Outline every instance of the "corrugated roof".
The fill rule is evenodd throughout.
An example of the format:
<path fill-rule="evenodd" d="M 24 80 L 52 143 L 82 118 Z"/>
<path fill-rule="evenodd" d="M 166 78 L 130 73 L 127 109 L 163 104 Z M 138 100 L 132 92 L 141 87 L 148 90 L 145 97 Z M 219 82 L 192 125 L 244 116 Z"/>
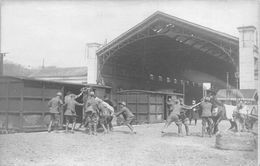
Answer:
<path fill-rule="evenodd" d="M 60 81 L 46 80 L 34 78 L 25 77 L 11 76 L 0 76 L 0 78 L 4 78 L 9 79 L 7 78 L 11 79 L 15 79 L 25 81 L 34 81 L 38 82 L 53 83 L 61 84 L 66 85 L 72 85 L 84 87 L 84 86 L 88 87 L 99 88 L 106 88 L 111 89 L 111 87 L 109 86 L 95 84 L 79 83 L 72 83 Z"/>
<path fill-rule="evenodd" d="M 34 78 L 41 77 L 65 77 L 82 76 L 87 76 L 87 67 L 78 67 L 62 68 L 58 68 L 54 67 L 52 68 L 48 68 L 42 69 L 30 75 L 29 77 L 36 77 Z"/>
<path fill-rule="evenodd" d="M 214 35 L 222 39 L 222 40 L 227 39 L 229 44 L 233 44 L 232 43 L 238 46 L 238 37 L 233 36 L 226 33 L 214 30 L 210 28 L 206 27 L 187 21 L 171 15 L 164 13 L 160 11 L 156 11 L 156 12 L 138 24 L 124 33 L 120 35 L 116 38 L 108 43 L 109 44 L 104 45 L 97 50 L 97 55 L 101 55 L 104 52 L 110 47 L 116 43 L 119 42 L 127 37 L 131 36 L 131 34 L 135 33 L 136 30 L 143 25 L 149 26 L 147 24 L 149 21 L 158 19 L 163 18 L 169 19 L 175 22 L 175 24 L 178 23 L 182 25 L 183 26 L 185 25 L 191 28 L 194 28 L 198 30 L 202 30 L 202 32 L 203 34 Z"/>

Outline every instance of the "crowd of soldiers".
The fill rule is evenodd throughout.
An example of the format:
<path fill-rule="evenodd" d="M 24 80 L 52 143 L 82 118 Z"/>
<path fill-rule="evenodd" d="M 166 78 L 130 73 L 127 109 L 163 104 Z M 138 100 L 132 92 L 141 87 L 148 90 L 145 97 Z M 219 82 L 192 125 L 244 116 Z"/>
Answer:
<path fill-rule="evenodd" d="M 81 124 L 78 128 L 84 126 L 87 132 L 91 135 L 97 135 L 97 128 L 99 123 L 103 127 L 104 133 L 108 133 L 113 130 L 112 121 L 114 117 L 122 116 L 124 120 L 124 124 L 130 129 L 131 133 L 136 133 L 132 125 L 134 118 L 134 114 L 126 107 L 126 103 L 123 101 L 119 103 L 120 110 L 115 114 L 113 104 L 108 98 L 101 99 L 96 96 L 94 91 L 89 88 L 82 88 L 80 94 L 76 95 L 71 93 L 72 92 L 67 92 L 63 103 L 62 98 L 62 93 L 58 92 L 55 97 L 50 100 L 48 104 L 50 110 L 51 118 L 50 123 L 48 128 L 48 132 L 51 132 L 53 125 L 55 130 L 57 130 L 59 122 L 60 116 L 61 111 L 65 110 L 64 114 L 66 121 L 66 128 L 65 132 L 68 133 L 69 131 L 69 125 L 72 121 L 71 133 L 74 133 L 76 124 L 77 117 L 76 110 L 76 106 L 82 106 L 83 112 L 83 119 Z M 83 95 L 82 99 L 83 103 L 76 102 L 76 99 Z"/>
<path fill-rule="evenodd" d="M 182 127 L 183 124 L 185 127 L 186 135 L 188 136 L 190 135 L 189 128 L 189 123 L 190 125 L 193 118 L 195 121 L 195 126 L 197 123 L 197 121 L 200 116 L 202 120 L 202 131 L 201 133 L 203 138 L 207 133 L 210 137 L 212 134 L 217 132 L 217 126 L 219 122 L 223 117 L 218 115 L 216 115 L 222 111 L 220 110 L 217 112 L 214 111 L 216 107 L 212 99 L 212 97 L 206 97 L 201 100 L 201 102 L 197 103 L 196 104 L 196 100 L 192 100 L 192 105 L 190 106 L 185 105 L 182 98 L 176 99 L 178 98 L 173 98 L 173 99 L 170 97 L 167 102 L 168 114 L 168 116 L 165 124 L 161 132 L 165 133 L 166 130 L 170 125 L 173 121 L 177 126 L 178 128 L 178 134 L 179 136 L 183 136 Z"/>
<path fill-rule="evenodd" d="M 89 134 L 93 135 L 97 135 L 97 130 L 98 124 L 103 127 L 104 133 L 108 133 L 113 130 L 112 121 L 115 117 L 121 116 L 124 120 L 124 124 L 130 129 L 131 133 L 135 134 L 136 133 L 132 124 L 135 118 L 134 114 L 130 110 L 126 105 L 127 104 L 123 101 L 119 103 L 119 111 L 115 112 L 113 104 L 108 98 L 101 99 L 96 96 L 93 90 L 87 88 L 83 88 L 80 94 L 76 95 L 71 93 L 72 92 L 67 92 L 63 103 L 62 97 L 62 93 L 58 92 L 56 96 L 50 100 L 48 104 L 50 109 L 51 119 L 48 129 L 49 133 L 52 129 L 52 125 L 56 131 L 58 127 L 60 116 L 61 111 L 65 110 L 64 114 L 66 122 L 66 131 L 64 132 L 69 132 L 68 128 L 70 123 L 72 123 L 70 132 L 74 133 L 77 117 L 75 106 L 82 106 L 83 110 L 83 119 L 81 124 L 78 129 L 84 126 Z M 225 119 L 226 113 L 225 109 L 224 104 L 214 99 L 214 96 L 207 97 L 203 98 L 200 102 L 196 103 L 196 99 L 192 101 L 192 105 L 190 106 L 185 105 L 182 98 L 178 98 L 170 96 L 166 104 L 167 106 L 168 114 L 167 119 L 163 128 L 161 132 L 164 133 L 173 121 L 177 125 L 178 129 L 178 135 L 183 137 L 182 126 L 183 124 L 185 127 L 186 135 L 189 136 L 190 135 L 189 126 L 194 118 L 196 126 L 198 118 L 202 118 L 202 127 L 201 134 L 203 138 L 207 133 L 210 137 L 218 131 L 218 125 L 221 120 Z M 76 102 L 76 99 L 83 95 L 83 103 Z M 234 120 L 230 120 L 231 125 L 230 129 L 234 128 Z M 233 116 L 237 116 L 237 111 L 235 115 L 233 112 Z M 242 104 L 238 105 L 238 109 L 242 106 L 240 105 Z"/>

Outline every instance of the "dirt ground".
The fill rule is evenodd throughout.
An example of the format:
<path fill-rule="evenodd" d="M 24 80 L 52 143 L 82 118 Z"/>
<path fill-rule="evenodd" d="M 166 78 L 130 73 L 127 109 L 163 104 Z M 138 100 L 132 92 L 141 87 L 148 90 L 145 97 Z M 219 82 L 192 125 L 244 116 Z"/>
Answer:
<path fill-rule="evenodd" d="M 75 133 L 65 133 L 62 131 L 49 133 L 45 132 L 25 133 L 21 133 L 0 135 L 0 166 L 22 165 L 26 166 L 30 165 L 59 166 L 63 166 L 67 165 L 72 166 L 84 165 L 95 166 L 156 166 L 160 165 L 169 166 L 224 166 L 228 165 L 237 166 L 253 166 L 257 165 L 257 151 L 242 151 L 220 150 L 215 148 L 215 136 L 200 138 L 201 122 L 200 120 L 196 126 L 190 125 L 191 136 L 178 137 L 176 133 L 178 128 L 172 124 L 167 131 L 168 133 L 162 136 L 160 132 L 163 124 L 156 124 L 135 126 L 137 133 L 136 135 L 130 134 L 128 128 L 124 126 L 115 127 L 113 132 L 109 134 L 105 134 L 99 133 L 98 136 L 91 136 L 79 131 Z M 230 126 L 226 120 L 220 123 L 220 130 L 225 130 Z"/>

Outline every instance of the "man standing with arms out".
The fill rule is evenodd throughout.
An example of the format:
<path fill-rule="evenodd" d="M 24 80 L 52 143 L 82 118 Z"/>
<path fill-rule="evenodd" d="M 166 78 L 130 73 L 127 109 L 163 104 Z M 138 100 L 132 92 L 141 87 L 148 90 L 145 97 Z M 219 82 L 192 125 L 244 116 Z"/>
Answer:
<path fill-rule="evenodd" d="M 60 115 L 60 111 L 63 109 L 61 108 L 63 103 L 62 100 L 62 93 L 60 92 L 58 92 L 56 97 L 52 98 L 48 103 L 49 108 L 50 110 L 51 116 L 51 120 L 48 128 L 48 132 L 51 132 L 51 127 L 53 124 L 54 122 L 54 129 L 57 130 L 59 122 Z"/>
<path fill-rule="evenodd" d="M 65 100 L 66 110 L 64 116 L 65 114 L 66 122 L 66 132 L 68 132 L 68 126 L 71 120 L 72 120 L 72 128 L 71 130 L 73 134 L 74 132 L 74 131 L 76 123 L 76 115 L 77 117 L 75 107 L 76 105 L 83 106 L 83 104 L 79 103 L 75 100 L 76 96 L 74 95 L 72 95 Z"/>
<path fill-rule="evenodd" d="M 129 109 L 129 108 L 126 107 L 126 103 L 124 102 L 120 102 L 119 105 L 120 107 L 120 111 L 114 114 L 117 116 L 117 117 L 121 115 L 122 114 L 125 121 L 126 122 L 124 122 L 126 126 L 128 126 L 131 131 L 132 134 L 136 134 L 136 133 L 132 125 L 131 125 L 133 121 L 135 116 L 134 115 Z"/>
<path fill-rule="evenodd" d="M 189 107 L 182 105 L 181 106 L 181 101 L 177 99 L 174 103 L 175 104 L 169 105 L 170 113 L 164 126 L 161 132 L 164 133 L 165 133 L 165 130 L 169 127 L 172 122 L 176 122 L 175 123 L 178 127 L 178 134 L 179 136 L 183 136 L 182 129 L 182 122 L 185 126 L 186 131 L 186 135 L 189 135 L 189 129 L 187 124 L 188 120 L 186 116 L 184 114 L 183 109 L 190 109 Z M 181 114 L 182 112 L 182 116 Z"/>
<path fill-rule="evenodd" d="M 98 104 L 95 98 L 95 94 L 92 90 L 89 94 L 91 96 L 88 99 L 86 104 L 85 105 L 86 109 L 85 110 L 85 120 L 87 121 L 89 130 L 89 134 L 92 135 L 92 134 L 97 135 L 97 129 L 98 119 L 99 121 L 98 116 Z M 93 131 L 94 129 L 94 132 L 91 131 Z M 92 129 L 93 126 L 93 130 Z"/>

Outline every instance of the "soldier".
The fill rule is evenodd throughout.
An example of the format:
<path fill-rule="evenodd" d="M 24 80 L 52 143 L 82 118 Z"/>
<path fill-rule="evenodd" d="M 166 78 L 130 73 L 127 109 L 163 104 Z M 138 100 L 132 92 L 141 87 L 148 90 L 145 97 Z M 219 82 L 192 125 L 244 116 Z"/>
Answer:
<path fill-rule="evenodd" d="M 98 104 L 96 100 L 95 99 L 95 94 L 92 90 L 89 95 L 91 96 L 89 97 L 85 106 L 86 107 L 85 112 L 85 120 L 87 121 L 89 130 L 89 134 L 92 135 L 92 134 L 97 135 L 97 129 L 98 119 L 99 121 L 98 116 L 98 112 L 99 114 L 98 108 Z M 91 131 L 93 131 L 94 129 L 94 132 Z M 93 126 L 93 130 L 92 129 Z"/>
<path fill-rule="evenodd" d="M 66 94 L 65 99 L 64 97 L 65 104 L 67 100 L 68 100 L 72 97 L 76 100 L 78 98 L 83 94 L 83 91 L 81 91 L 81 93 L 77 95 L 74 94 L 70 91 L 69 90 Z"/>
<path fill-rule="evenodd" d="M 170 108 L 173 108 L 172 105 L 173 107 L 176 100 L 176 99 L 175 95 L 173 99 L 172 96 L 168 96 L 168 98 L 166 102 L 166 106 L 168 114 L 171 114 L 169 113 L 173 110 Z"/>
<path fill-rule="evenodd" d="M 132 124 L 133 121 L 135 116 L 134 115 L 130 110 L 130 109 L 126 107 L 126 103 L 124 102 L 120 102 L 119 104 L 120 108 L 120 111 L 116 113 L 115 112 L 115 116 L 117 116 L 117 117 L 121 115 L 121 113 L 125 121 L 126 122 L 124 122 L 126 126 L 128 126 L 131 131 L 132 134 L 136 134 L 136 132 L 131 124 Z"/>
<path fill-rule="evenodd" d="M 210 102 L 210 98 L 208 97 L 206 97 L 200 104 L 202 111 L 202 116 L 201 114 L 202 120 L 202 137 L 204 137 L 206 129 L 206 125 L 208 124 L 208 128 L 209 130 L 208 132 L 210 137 L 211 137 L 213 125 L 213 122 L 211 118 L 212 114 L 212 103 Z"/>
<path fill-rule="evenodd" d="M 69 95 L 65 101 L 66 109 L 64 116 L 65 114 L 66 122 L 66 132 L 68 132 L 68 126 L 71 120 L 72 120 L 72 128 L 71 130 L 73 134 L 74 132 L 74 131 L 76 123 L 76 115 L 77 117 L 75 107 L 76 105 L 83 106 L 83 104 L 81 103 L 79 103 L 75 100 L 76 96 L 77 95 L 71 95 L 69 98 Z"/>
<path fill-rule="evenodd" d="M 78 128 L 78 129 L 82 127 L 82 126 L 86 127 L 88 125 L 87 122 L 85 113 L 86 111 L 87 106 L 86 108 L 87 101 L 89 97 L 90 88 L 82 88 L 81 91 L 83 92 L 83 96 L 82 100 L 83 102 L 83 106 L 82 113 L 83 111 L 82 115 L 83 119 L 82 117 L 82 122 Z"/>
<path fill-rule="evenodd" d="M 195 127 L 197 123 L 197 121 L 199 118 L 199 108 L 200 107 L 196 106 L 195 107 L 194 106 L 190 112 L 190 119 L 189 117 L 190 124 L 190 126 L 193 118 L 195 122 Z M 196 100 L 192 100 L 192 105 L 195 105 L 196 104 Z"/>
<path fill-rule="evenodd" d="M 103 128 L 105 133 L 108 133 L 110 130 L 109 122 L 111 125 L 112 126 L 111 122 L 113 118 L 114 110 L 114 108 L 112 107 L 107 103 L 97 97 L 95 98 L 98 104 L 99 113 L 100 123 Z"/>
<path fill-rule="evenodd" d="M 54 128 L 56 131 L 59 123 L 59 122 L 61 107 L 63 103 L 61 99 L 62 98 L 62 94 L 63 93 L 59 92 L 55 95 L 57 96 L 53 98 L 48 102 L 48 105 L 50 110 L 51 116 L 51 120 L 48 128 L 48 132 L 51 132 L 51 127 L 54 122 Z"/>
<path fill-rule="evenodd" d="M 180 99 L 180 103 L 181 107 L 179 119 L 180 119 L 182 123 L 185 127 L 186 135 L 188 136 L 190 135 L 189 130 L 189 128 L 188 123 L 189 119 L 187 115 L 187 113 L 191 111 L 190 110 L 188 111 L 186 110 L 189 109 L 190 109 L 192 108 L 185 105 L 184 104 L 182 99 Z"/>
<path fill-rule="evenodd" d="M 189 135 L 188 120 L 188 119 L 184 114 L 184 110 L 182 109 L 189 109 L 191 108 L 183 105 L 182 105 L 180 100 L 175 100 L 175 102 L 169 106 L 170 112 L 169 116 L 168 116 L 165 124 L 161 132 L 164 133 L 165 133 L 165 130 L 169 127 L 172 122 L 176 122 L 175 123 L 178 127 L 178 134 L 179 136 L 183 136 L 182 129 L 182 122 L 185 126 L 186 131 L 186 135 Z"/>
<path fill-rule="evenodd" d="M 108 130 L 113 131 L 113 127 L 112 123 L 113 117 L 114 112 L 112 112 L 108 118 L 107 116 L 107 126 Z M 104 102 L 105 102 L 110 105 L 113 109 L 114 111 L 114 106 L 112 101 L 110 101 L 108 97 L 105 97 Z"/>

